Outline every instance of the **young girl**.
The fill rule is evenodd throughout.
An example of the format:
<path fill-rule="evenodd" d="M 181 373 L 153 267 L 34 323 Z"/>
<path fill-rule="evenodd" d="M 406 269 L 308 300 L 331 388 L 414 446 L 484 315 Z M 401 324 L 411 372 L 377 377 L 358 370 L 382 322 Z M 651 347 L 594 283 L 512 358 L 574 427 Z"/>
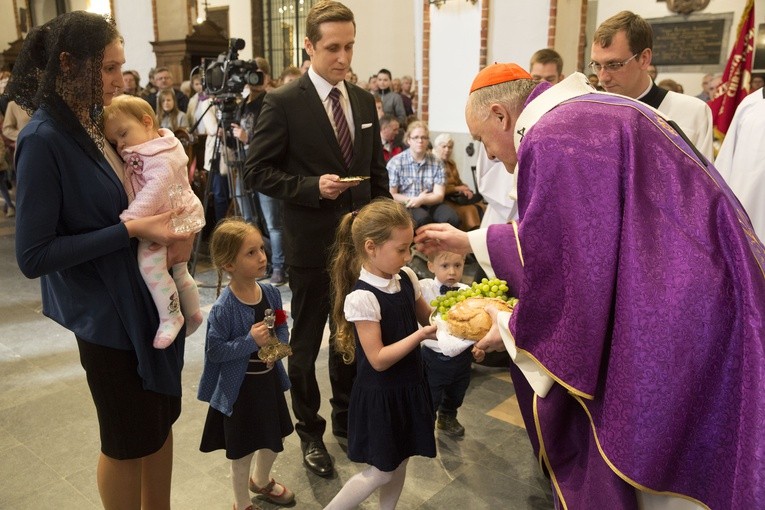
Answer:
<path fill-rule="evenodd" d="M 157 112 L 157 117 L 160 127 L 168 129 L 174 132 L 180 129 L 184 129 L 188 130 L 189 126 L 187 117 L 185 113 L 179 110 L 176 100 L 174 89 L 167 89 L 158 93 L 157 98 L 158 105 Z"/>
<path fill-rule="evenodd" d="M 276 311 L 275 334 L 281 342 L 288 343 L 288 329 L 279 291 L 274 286 L 257 283 L 265 273 L 267 262 L 263 240 L 258 229 L 239 218 L 230 218 L 221 221 L 216 227 L 210 240 L 210 256 L 219 273 L 219 285 L 224 270 L 232 279 L 211 309 L 208 320 L 204 367 L 198 393 L 199 399 L 210 403 L 200 448 L 203 453 L 225 448 L 227 458 L 231 460 L 232 481 L 235 500 L 234 510 L 252 510 L 249 490 L 276 504 L 290 504 L 294 499 L 294 493 L 270 477 L 270 471 L 278 452 L 283 451 L 283 438 L 294 431 L 284 393 L 291 385 L 281 361 L 267 363 L 259 359 L 258 350 L 270 342 L 271 334 L 264 320 L 267 309 Z M 250 466 L 255 455 L 255 467 L 250 478 Z"/>
<path fill-rule="evenodd" d="M 337 325 L 337 349 L 348 363 L 356 357 L 357 375 L 352 389 L 349 412 L 348 458 L 353 461 L 367 463 L 371 466 L 348 480 L 326 509 L 353 509 L 379 488 L 380 509 L 394 509 L 403 488 L 408 458 L 414 455 L 435 457 L 434 418 L 430 393 L 425 379 L 419 345 L 425 338 L 435 338 L 435 326 L 417 327 L 428 323 L 431 308 L 423 298 L 414 272 L 404 265 L 409 261 L 413 232 L 412 218 L 404 206 L 389 199 L 380 199 L 369 204 L 356 213 L 349 213 L 342 219 L 338 229 L 331 271 L 334 288 L 333 317 Z"/>
<path fill-rule="evenodd" d="M 180 142 L 170 131 L 158 127 L 150 105 L 143 99 L 128 95 L 116 96 L 111 104 L 104 109 L 104 132 L 107 140 L 114 145 L 125 162 L 125 186 L 130 204 L 120 217 L 124 221 L 153 215 L 183 206 L 185 219 L 175 218 L 174 223 L 180 226 L 179 231 L 199 232 L 205 223 L 202 204 L 192 191 L 188 182 L 186 167 L 188 159 Z M 138 250 L 138 259 L 141 272 L 158 309 L 160 324 L 153 342 L 154 348 L 163 349 L 172 343 L 183 325 L 185 316 L 187 336 L 192 334 L 203 321 L 196 284 L 188 271 L 186 263 L 174 264 L 171 277 L 165 265 L 166 251 L 164 247 L 152 252 L 150 241 L 140 240 Z M 177 204 L 171 204 L 171 191 L 178 193 Z"/>

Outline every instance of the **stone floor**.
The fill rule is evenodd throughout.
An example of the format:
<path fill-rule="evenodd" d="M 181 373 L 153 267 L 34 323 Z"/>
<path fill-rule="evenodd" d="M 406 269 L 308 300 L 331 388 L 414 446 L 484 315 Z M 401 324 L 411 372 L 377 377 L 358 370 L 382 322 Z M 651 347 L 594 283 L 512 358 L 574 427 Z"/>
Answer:
<path fill-rule="evenodd" d="M 83 510 L 101 508 L 95 480 L 98 439 L 95 412 L 80 364 L 73 335 L 41 315 L 39 283 L 25 279 L 16 266 L 14 251 L 14 220 L 0 214 L 0 450 L 0 509 L 26 510 L 46 507 L 64 510 Z M 467 429 L 465 437 L 457 440 L 437 434 L 438 456 L 434 459 L 412 458 L 398 509 L 551 509 L 553 505 L 548 481 L 540 474 L 518 413 L 513 387 L 505 370 L 474 365 L 470 389 L 458 417 Z M 204 326 L 188 339 L 183 377 L 183 413 L 174 428 L 175 452 L 172 500 L 174 509 L 231 509 L 233 499 L 229 483 L 229 465 L 222 452 L 204 454 L 197 451 L 207 406 L 195 398 L 203 360 Z M 277 458 L 273 475 L 296 492 L 295 509 L 318 509 L 327 504 L 347 479 L 364 467 L 349 461 L 332 434 L 325 434 L 325 443 L 336 461 L 336 474 L 328 480 L 315 476 L 302 466 L 299 441 L 295 433 L 287 438 L 284 452 Z M 197 275 L 206 312 L 215 298 L 214 275 L 201 264 Z M 323 395 L 329 395 L 326 342 L 319 355 L 317 371 Z M 281 287 L 286 309 L 291 295 L 288 286 Z M 377 508 L 375 495 L 360 508 Z M 322 403 L 322 414 L 328 418 L 328 396 Z M 261 502 L 262 508 L 278 508 Z"/>

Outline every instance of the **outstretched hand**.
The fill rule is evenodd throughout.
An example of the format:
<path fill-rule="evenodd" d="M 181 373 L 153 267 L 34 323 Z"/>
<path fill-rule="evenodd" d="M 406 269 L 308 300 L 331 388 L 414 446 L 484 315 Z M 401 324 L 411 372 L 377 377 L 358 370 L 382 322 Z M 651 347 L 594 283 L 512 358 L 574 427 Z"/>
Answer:
<path fill-rule="evenodd" d="M 464 255 L 472 252 L 467 233 L 447 223 L 431 223 L 418 228 L 414 240 L 417 250 L 427 255 L 440 251 L 447 251 Z"/>
<path fill-rule="evenodd" d="M 492 326 L 485 336 L 474 345 L 472 352 L 476 361 L 482 361 L 486 352 L 505 351 L 506 349 L 500 333 L 497 321 L 498 310 L 495 306 L 489 305 L 484 309 L 492 317 Z"/>
<path fill-rule="evenodd" d="M 433 325 L 427 325 L 422 327 L 418 330 L 421 335 L 421 340 L 432 339 L 436 339 L 437 326 Z"/>

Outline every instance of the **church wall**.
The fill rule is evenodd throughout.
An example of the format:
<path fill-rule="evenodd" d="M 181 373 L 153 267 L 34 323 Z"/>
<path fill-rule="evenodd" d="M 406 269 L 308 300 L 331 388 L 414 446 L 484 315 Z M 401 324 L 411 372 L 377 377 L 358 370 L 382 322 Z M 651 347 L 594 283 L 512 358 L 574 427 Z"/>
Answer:
<path fill-rule="evenodd" d="M 125 70 L 137 70 L 141 78 L 140 82 L 142 86 L 146 86 L 150 69 L 156 65 L 156 61 L 150 41 L 155 41 L 153 30 L 151 0 L 131 0 L 129 1 L 116 1 L 114 14 L 116 22 L 125 42 L 124 46 L 126 59 Z M 177 84 L 181 83 L 182 77 L 175 77 Z"/>
<path fill-rule="evenodd" d="M 465 150 L 471 143 L 477 154 L 477 145 L 469 134 L 464 119 L 464 108 L 472 80 L 479 69 L 481 0 L 474 5 L 463 0 L 451 0 L 438 9 L 431 7 L 430 82 L 429 125 L 433 140 L 440 132 L 449 132 L 455 140 L 454 158 L 463 180 L 472 188 L 473 182 L 470 166 L 475 164 L 476 156 L 469 156 Z M 487 46 L 487 62 L 516 62 L 526 69 L 532 53 L 547 46 L 547 32 L 549 13 L 549 2 L 531 2 L 524 0 L 489 0 L 489 28 Z"/>
<path fill-rule="evenodd" d="M 0 51 L 7 49 L 10 43 L 18 39 L 18 35 L 16 23 L 16 19 L 14 15 L 13 0 L 0 0 Z"/>
<path fill-rule="evenodd" d="M 415 74 L 415 27 L 414 16 L 416 0 L 387 0 L 383 2 L 371 2 L 367 0 L 346 0 L 342 2 L 354 12 L 357 28 L 357 35 L 352 66 L 360 80 L 366 81 L 370 75 L 375 74 L 382 68 L 390 69 L 394 77 Z"/>
<path fill-rule="evenodd" d="M 210 7 L 216 7 L 229 6 L 228 14 L 229 32 L 229 37 L 234 38 L 240 38 L 245 40 L 245 47 L 238 53 L 241 59 L 248 60 L 260 55 L 253 55 L 251 16 L 251 6 L 249 0 L 207 0 Z M 201 0 L 199 0 L 200 10 L 200 15 L 204 17 L 204 12 Z"/>

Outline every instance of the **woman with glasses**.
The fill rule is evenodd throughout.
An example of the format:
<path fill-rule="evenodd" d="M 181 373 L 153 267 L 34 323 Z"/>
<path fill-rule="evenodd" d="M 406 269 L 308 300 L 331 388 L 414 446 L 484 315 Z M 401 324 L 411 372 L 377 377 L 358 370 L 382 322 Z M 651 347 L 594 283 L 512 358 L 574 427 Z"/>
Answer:
<path fill-rule="evenodd" d="M 448 223 L 456 227 L 460 227 L 460 221 L 456 212 L 444 202 L 446 186 L 446 179 L 443 164 L 429 150 L 430 139 L 427 124 L 422 121 L 416 121 L 409 124 L 404 139 L 409 148 L 391 159 L 387 164 L 390 192 L 393 198 L 406 206 L 412 216 L 416 227 L 431 223 Z"/>

